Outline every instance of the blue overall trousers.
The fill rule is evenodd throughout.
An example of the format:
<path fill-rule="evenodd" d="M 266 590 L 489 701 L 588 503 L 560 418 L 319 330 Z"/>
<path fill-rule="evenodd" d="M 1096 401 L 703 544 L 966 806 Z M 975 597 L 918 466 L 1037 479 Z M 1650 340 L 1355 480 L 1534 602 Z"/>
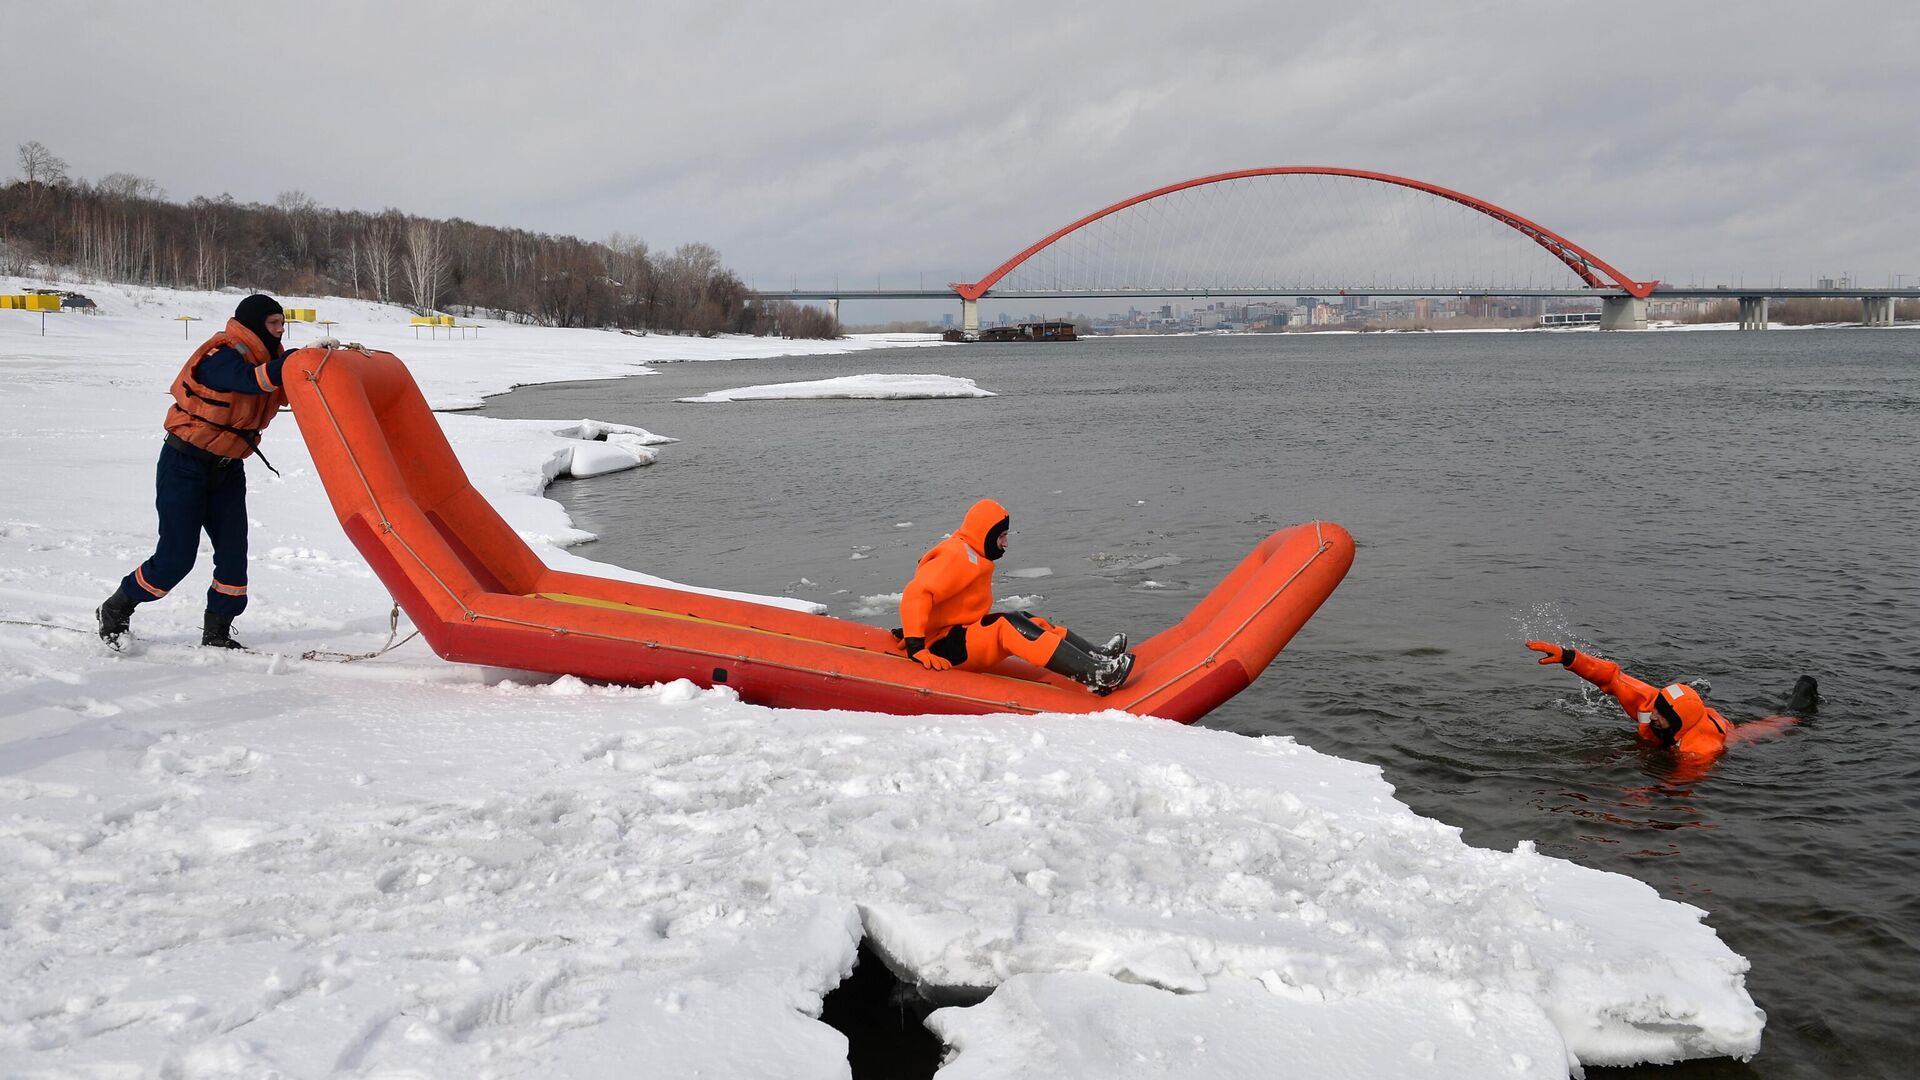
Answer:
<path fill-rule="evenodd" d="M 159 537 L 155 553 L 123 580 L 119 591 L 139 604 L 163 597 L 190 572 L 197 558 L 200 533 L 204 531 L 213 544 L 214 576 L 207 594 L 207 613 L 235 618 L 247 607 L 248 525 L 244 464 L 242 460 L 219 458 L 171 438 L 162 447 L 157 465 L 156 504 L 159 520 Z"/>

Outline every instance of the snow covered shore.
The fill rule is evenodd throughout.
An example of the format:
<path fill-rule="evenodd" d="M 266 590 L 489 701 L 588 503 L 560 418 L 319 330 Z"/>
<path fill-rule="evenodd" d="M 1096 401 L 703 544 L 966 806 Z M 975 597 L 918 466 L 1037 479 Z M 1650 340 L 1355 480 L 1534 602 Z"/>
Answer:
<path fill-rule="evenodd" d="M 0 447 L 0 1003 L 0 1075 L 845 1076 L 845 1040 L 813 1018 L 867 937 L 911 981 L 983 1001 L 934 1014 L 952 1078 L 1302 1075 L 1565 1076 L 1576 1066 L 1755 1053 L 1764 1019 L 1744 990 L 1745 965 L 1690 908 L 1635 881 L 1533 854 L 1468 848 L 1453 828 L 1408 812 L 1375 768 L 1327 757 L 1282 738 L 1252 739 L 1124 716 L 924 718 L 766 710 L 687 685 L 607 687 L 443 663 L 416 642 L 362 664 L 298 659 L 307 650 L 371 651 L 387 639 L 389 599 L 339 530 L 289 416 L 264 441 L 283 478 L 249 462 L 253 604 L 235 634 L 269 655 L 212 653 L 196 642 L 208 560 L 170 598 L 140 609 L 130 650 L 112 654 L 90 634 L 92 609 L 152 546 L 152 471 L 167 383 L 190 347 L 173 316 L 197 313 L 194 342 L 218 325 L 236 298 L 87 286 L 103 311 L 52 317 L 0 310 Z M 407 360 L 436 406 L 463 407 L 517 383 L 636 374 L 650 361 L 847 350 L 903 343 L 678 339 L 492 325 L 472 340 L 414 340 L 402 310 L 316 297 L 336 336 L 389 349 Z M 549 560 L 624 576 L 560 549 L 585 538 L 539 490 L 555 475 L 650 461 L 672 468 L 672 448 L 637 428 L 441 416 L 476 483 Z"/>

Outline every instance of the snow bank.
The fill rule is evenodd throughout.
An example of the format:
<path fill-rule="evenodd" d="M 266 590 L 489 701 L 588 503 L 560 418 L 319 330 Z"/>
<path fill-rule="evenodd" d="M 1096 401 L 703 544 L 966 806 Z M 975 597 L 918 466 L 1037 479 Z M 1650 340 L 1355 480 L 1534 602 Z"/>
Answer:
<path fill-rule="evenodd" d="M 0 312 L 0 380 L 10 469 L 0 473 L 0 1070 L 25 1075 L 315 1076 L 444 1075 L 842 1077 L 845 1041 L 813 1018 L 866 937 L 911 981 L 978 1004 L 936 1012 L 933 1023 L 956 1048 L 949 1077 L 1153 1075 L 1270 1076 L 1278 1059 L 1315 1075 L 1554 1076 L 1578 1062 L 1619 1063 L 1755 1053 L 1764 1019 L 1744 990 L 1745 966 L 1689 908 L 1634 881 L 1521 850 L 1486 852 L 1399 804 L 1377 769 L 1323 756 L 1283 738 L 1250 739 L 1126 716 L 923 718 L 761 709 L 687 684 L 613 688 L 445 663 L 415 642 L 360 664 L 298 659 L 310 649 L 370 652 L 387 640 L 390 599 L 339 531 L 290 417 L 264 440 L 283 477 L 249 465 L 253 606 L 235 626 L 258 654 L 195 648 L 208 560 L 169 599 L 140 608 L 127 652 L 110 653 L 90 633 L 92 609 L 152 546 L 151 479 L 167 385 L 186 348 L 167 313 L 233 301 L 87 287 L 105 311 L 52 319 L 44 340 L 32 313 Z M 520 380 L 631 374 L 671 353 L 747 355 L 802 343 L 680 340 L 490 325 L 484 340 L 409 342 L 403 314 L 314 297 L 338 336 L 397 351 L 436 402 L 461 403 Z M 672 451 L 650 431 L 573 420 L 497 421 L 452 414 L 441 422 L 478 486 L 551 563 L 642 580 L 561 549 L 586 538 L 540 490 L 554 476 Z"/>
<path fill-rule="evenodd" d="M 1566 1054 L 1558 1036 L 1534 1002 L 1512 994 L 1481 1017 L 1463 1008 L 1450 1017 L 1432 1008 L 1432 1002 L 1453 1000 L 1447 986 L 1414 977 L 1370 997 L 1336 1000 L 1298 997 L 1252 981 L 1220 977 L 1202 991 L 1180 994 L 1083 975 L 1019 975 L 979 1007 L 937 1011 L 928 1024 L 959 1053 L 940 1075 L 943 1080 L 1099 1076 L 1119 1080 L 1136 1078 L 1242 1076 L 1349 1077 L 1468 1076 L 1483 1078 L 1553 1078 L 1567 1075 Z"/>
<path fill-rule="evenodd" d="M 553 435 L 570 441 L 563 451 L 550 458 L 544 473 L 550 479 L 562 476 L 581 478 L 601 475 L 652 463 L 658 458 L 653 447 L 679 441 L 639 428 L 584 419 L 577 423 L 551 429 Z M 545 421 L 517 421 L 522 425 L 549 427 Z"/>
<path fill-rule="evenodd" d="M 917 399 L 995 396 L 992 392 L 980 389 L 972 379 L 928 374 L 867 374 L 810 381 L 759 385 L 710 392 L 704 395 L 675 399 L 686 403 L 717 403 L 753 400 L 801 399 Z"/>

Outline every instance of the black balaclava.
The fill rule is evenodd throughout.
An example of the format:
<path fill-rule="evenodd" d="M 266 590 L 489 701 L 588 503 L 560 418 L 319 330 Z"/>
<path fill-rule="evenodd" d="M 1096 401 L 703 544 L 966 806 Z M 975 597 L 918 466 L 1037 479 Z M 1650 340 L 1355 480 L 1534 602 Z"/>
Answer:
<path fill-rule="evenodd" d="M 991 561 L 997 561 L 1006 553 L 1006 549 L 1001 540 L 1007 532 L 1010 526 L 1010 516 L 1002 519 L 988 531 L 984 540 L 985 551 L 982 553 Z"/>
<path fill-rule="evenodd" d="M 278 301 L 264 294 L 253 294 L 242 300 L 235 309 L 233 318 L 256 335 L 269 350 L 273 357 L 279 356 L 283 350 L 280 338 L 268 332 L 265 323 L 271 315 L 284 315 L 284 310 Z"/>
<path fill-rule="evenodd" d="M 1666 724 L 1653 723 L 1649 725 L 1651 729 L 1663 746 L 1671 748 L 1676 744 L 1684 723 L 1678 713 L 1668 701 L 1664 693 L 1656 697 L 1654 710 Z"/>

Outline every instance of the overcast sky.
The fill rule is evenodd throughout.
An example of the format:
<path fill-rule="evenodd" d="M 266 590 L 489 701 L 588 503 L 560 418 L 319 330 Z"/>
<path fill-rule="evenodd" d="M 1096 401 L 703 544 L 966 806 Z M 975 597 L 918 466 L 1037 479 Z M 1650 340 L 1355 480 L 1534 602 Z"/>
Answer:
<path fill-rule="evenodd" d="M 330 207 L 402 210 L 602 239 L 619 230 L 661 249 L 703 240 L 756 287 L 972 281 L 1027 244 L 1091 209 L 1166 183 L 1213 172 L 1269 165 L 1332 165 L 1397 173 L 1473 193 L 1561 232 L 1638 279 L 1803 284 L 1814 274 L 1920 283 L 1920 12 L 1916 4 L 1463 2 L 1402 4 L 1103 0 L 1099 3 L 729 2 L 315 2 L 306 5 L 105 3 L 9 5 L 0 28 L 8 107 L 0 110 L 4 175 L 15 176 L 13 146 L 38 139 L 89 180 L 117 170 L 154 178 L 174 200 L 224 193 L 261 203 L 297 188 Z"/>

